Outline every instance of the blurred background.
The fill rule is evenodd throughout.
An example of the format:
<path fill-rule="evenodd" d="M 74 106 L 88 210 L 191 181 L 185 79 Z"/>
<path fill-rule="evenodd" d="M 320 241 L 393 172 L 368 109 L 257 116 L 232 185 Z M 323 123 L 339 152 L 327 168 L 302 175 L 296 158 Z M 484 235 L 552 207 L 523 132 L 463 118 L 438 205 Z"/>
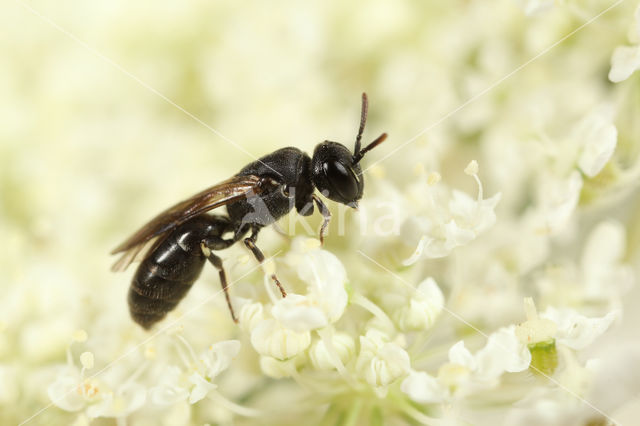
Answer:
<path fill-rule="evenodd" d="M 517 216 L 536 196 L 535 165 L 519 144 L 548 137 L 552 144 L 570 138 L 575 124 L 601 104 L 613 105 L 618 141 L 615 160 L 621 171 L 633 168 L 638 159 L 640 130 L 636 123 L 640 94 L 637 76 L 615 86 L 607 78 L 614 47 L 630 43 L 634 3 L 626 1 L 580 28 L 614 2 L 470 1 L 394 1 L 256 2 L 244 5 L 234 1 L 152 2 L 66 0 L 58 1 L 3 1 L 0 11 L 0 211 L 0 424 L 16 424 L 50 403 L 45 390 L 56 374 L 52 367 L 63 362 L 74 330 L 86 329 L 97 358 L 115 359 L 129 343 L 144 336 L 129 319 L 125 299 L 131 273 L 112 274 L 110 250 L 156 212 L 237 172 L 245 164 L 280 147 L 295 146 L 309 153 L 325 138 L 352 146 L 359 120 L 361 92 L 367 91 L 370 103 L 365 142 L 386 131 L 390 139 L 367 156 L 365 167 L 382 160 L 367 172 L 368 192 L 382 196 L 381 180 L 400 190 L 417 178 L 419 170 L 438 171 L 448 184 L 474 193 L 474 182 L 460 172 L 471 159 L 478 160 L 486 195 L 503 192 L 497 216 Z M 618 218 L 627 228 L 626 259 L 635 264 L 638 242 L 638 194 L 634 184 L 601 179 L 585 183 L 580 204 L 585 213 L 573 228 L 576 248 L 585 237 L 587 225 L 608 217 Z M 226 326 L 207 335 L 209 340 L 234 336 L 222 298 L 217 299 L 211 315 Z M 76 418 L 52 406 L 29 424 L 66 423 Z M 361 242 L 330 235 L 327 247 L 339 257 Z M 289 244 L 269 229 L 261 237 L 263 251 L 273 253 Z M 194 291 L 209 294 L 218 288 L 217 273 L 208 270 Z M 632 328 L 621 327 L 609 343 L 613 345 L 631 335 Z M 638 292 L 631 290 L 625 304 L 633 307 L 638 301 Z M 393 254 L 378 248 L 378 258 L 389 262 Z M 397 243 L 401 254 L 406 258 L 414 248 Z M 230 265 L 231 275 L 248 267 Z M 624 322 L 637 323 L 632 311 Z"/>

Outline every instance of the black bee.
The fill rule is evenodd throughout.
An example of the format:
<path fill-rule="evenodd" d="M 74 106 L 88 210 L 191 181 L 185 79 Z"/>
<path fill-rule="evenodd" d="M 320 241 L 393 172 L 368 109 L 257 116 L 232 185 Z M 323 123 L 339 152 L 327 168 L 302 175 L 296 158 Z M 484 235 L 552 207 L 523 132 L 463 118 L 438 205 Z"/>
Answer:
<path fill-rule="evenodd" d="M 345 146 L 336 142 L 326 141 L 317 145 L 312 157 L 294 147 L 282 148 L 247 165 L 238 174 L 179 203 L 159 214 L 124 242 L 113 250 L 111 254 L 124 253 L 114 266 L 112 270 L 124 270 L 138 257 L 143 257 L 129 288 L 128 301 L 131 315 L 135 322 L 147 329 L 160 320 L 179 303 L 200 275 L 206 259 L 218 269 L 221 282 L 232 318 L 237 322 L 229 297 L 225 272 L 220 258 L 212 253 L 229 247 L 241 239 L 259 262 L 264 262 L 264 255 L 256 245 L 258 234 L 261 228 L 271 224 L 290 212 L 294 206 L 299 214 L 307 216 L 314 212 L 314 201 L 323 217 L 320 236 L 322 242 L 331 216 L 327 207 L 315 193 L 316 189 L 330 199 L 355 208 L 363 193 L 364 182 L 359 162 L 367 152 L 383 142 L 387 136 L 385 132 L 361 150 L 361 138 L 366 122 L 368 106 L 367 96 L 363 92 L 360 124 L 353 153 Z M 206 214 L 206 212 L 226 205 L 228 216 Z M 286 293 L 276 276 L 271 274 L 283 297 Z"/>

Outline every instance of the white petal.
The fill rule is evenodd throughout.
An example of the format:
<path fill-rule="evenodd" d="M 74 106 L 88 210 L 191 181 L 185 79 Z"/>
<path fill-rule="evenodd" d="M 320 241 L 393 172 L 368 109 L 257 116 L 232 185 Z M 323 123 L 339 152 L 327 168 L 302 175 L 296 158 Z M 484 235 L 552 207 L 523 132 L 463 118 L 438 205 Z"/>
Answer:
<path fill-rule="evenodd" d="M 394 343 L 387 343 L 378 350 L 375 355 L 369 358 L 366 355 L 358 360 L 359 372 L 369 384 L 376 387 L 380 386 L 385 387 L 397 379 L 403 376 L 409 371 L 410 365 L 409 357 L 406 351 Z"/>
<path fill-rule="evenodd" d="M 524 344 L 522 344 L 515 334 L 515 326 L 511 326 L 500 329 L 489 336 L 487 344 L 476 355 L 476 360 L 478 364 L 478 372 L 484 379 L 491 378 L 496 378 L 504 372 L 517 372 L 527 370 L 531 361 L 531 353 Z"/>
<path fill-rule="evenodd" d="M 195 373 L 189 377 L 189 380 L 194 386 L 191 391 L 189 397 L 189 403 L 192 404 L 196 403 L 205 397 L 211 390 L 216 389 L 216 385 L 208 381 L 203 377 L 199 374 Z"/>
<path fill-rule="evenodd" d="M 574 138 L 579 142 L 582 148 L 578 161 L 578 165 L 583 172 L 589 177 L 593 177 L 597 175 L 611 158 L 616 147 L 617 141 L 617 130 L 613 122 L 612 112 L 610 108 L 602 107 L 587 116 L 578 126 L 575 132 Z"/>
<path fill-rule="evenodd" d="M 451 363 L 464 366 L 472 371 L 476 369 L 476 362 L 473 356 L 470 352 L 465 346 L 462 340 L 455 344 L 450 348 L 448 356 Z"/>
<path fill-rule="evenodd" d="M 444 296 L 437 283 L 432 277 L 428 277 L 417 286 L 415 297 L 419 300 L 423 300 L 430 301 L 433 305 L 441 308 L 444 304 Z"/>
<path fill-rule="evenodd" d="M 444 393 L 440 387 L 438 380 L 432 377 L 425 372 L 411 371 L 408 377 L 404 379 L 401 385 L 401 390 L 409 396 L 413 400 L 419 403 L 438 403 L 443 401 L 444 397 Z"/>
<path fill-rule="evenodd" d="M 403 261 L 403 265 L 408 266 L 412 265 L 422 258 L 424 251 L 425 247 L 429 245 L 433 240 L 425 235 L 423 235 L 418 243 L 414 252 L 411 256 Z"/>
<path fill-rule="evenodd" d="M 609 74 L 609 80 L 615 83 L 623 81 L 630 77 L 632 73 L 640 67 L 640 47 L 636 46 L 632 47 L 626 46 L 619 46 L 614 51 L 611 60 L 611 68 Z"/>
<path fill-rule="evenodd" d="M 540 316 L 551 320 L 558 324 L 558 332 L 556 341 L 573 349 L 579 350 L 584 348 L 591 344 L 597 337 L 604 333 L 618 316 L 618 312 L 611 312 L 600 318 L 588 318 L 579 314 L 575 311 L 568 309 L 558 310 L 552 307 L 550 307 Z"/>
<path fill-rule="evenodd" d="M 227 369 L 230 365 L 234 357 L 236 357 L 240 349 L 241 345 L 239 341 L 235 340 L 230 340 L 228 341 L 224 341 L 211 345 L 209 349 L 201 354 L 201 361 L 204 366 L 204 372 L 205 376 L 211 379 L 215 377 L 221 372 Z"/>
<path fill-rule="evenodd" d="M 344 366 L 355 354 L 355 341 L 348 333 L 338 332 L 332 336 L 331 343 L 335 352 Z M 309 352 L 310 357 L 314 367 L 320 370 L 334 370 L 336 367 L 323 340 L 317 340 L 312 346 Z"/>
<path fill-rule="evenodd" d="M 477 236 L 472 230 L 460 227 L 453 219 L 444 225 L 445 243 L 445 247 L 449 252 L 455 248 L 459 246 L 464 245 L 473 240 Z"/>
<path fill-rule="evenodd" d="M 86 411 L 87 416 L 91 419 L 102 417 L 109 417 L 112 411 L 113 399 L 113 394 L 107 394 L 101 401 L 95 404 L 88 407 Z"/>
<path fill-rule="evenodd" d="M 562 230 L 577 206 L 583 183 L 582 177 L 578 171 L 574 170 L 569 177 L 564 179 L 553 176 L 547 176 L 538 190 L 546 228 L 553 233 Z"/>
<path fill-rule="evenodd" d="M 310 333 L 308 332 L 299 333 L 287 328 L 283 327 L 274 319 L 269 319 L 261 322 L 251 333 L 251 342 L 257 352 L 263 355 L 272 357 L 280 360 L 284 360 L 295 356 L 307 349 L 311 342 Z"/>
<path fill-rule="evenodd" d="M 394 319 L 402 330 L 412 330 L 427 329 L 432 326 L 442 311 L 444 304 L 444 296 L 433 278 L 429 277 L 418 285 L 414 295 L 409 301 L 409 305 L 401 307 L 394 315 Z"/>
<path fill-rule="evenodd" d="M 372 329 L 368 331 L 365 336 L 360 336 L 360 343 L 361 349 L 356 362 L 356 370 L 361 377 L 373 387 L 384 387 L 408 373 L 410 369 L 410 362 L 408 353 L 401 347 L 397 344 L 393 342 L 387 342 L 384 333 Z"/>
<path fill-rule="evenodd" d="M 451 199 L 449 202 L 449 208 L 450 212 L 456 216 L 463 218 L 469 218 L 474 216 L 477 209 L 477 200 L 473 198 L 466 193 L 462 191 L 457 190 L 453 190 Z"/>
<path fill-rule="evenodd" d="M 79 371 L 74 367 L 65 367 L 58 376 L 55 382 L 50 385 L 47 389 L 47 393 L 53 404 L 62 409 L 68 411 L 77 411 L 83 408 L 85 404 L 85 400 L 79 391 L 81 387 L 81 379 Z"/>
<path fill-rule="evenodd" d="M 461 191 L 454 190 L 452 198 L 449 204 L 449 208 L 460 227 L 470 230 L 475 234 L 474 237 L 483 232 L 495 224 L 496 219 L 495 208 L 501 197 L 501 193 L 497 193 L 493 196 L 487 199 L 478 200 L 470 197 L 469 195 Z"/>
<path fill-rule="evenodd" d="M 290 294 L 285 298 L 283 298 L 274 304 L 271 312 L 274 318 L 278 320 L 281 325 L 296 332 L 304 332 L 319 328 L 325 327 L 328 323 L 328 319 L 323 310 L 315 301 L 308 297 L 295 294 Z"/>
<path fill-rule="evenodd" d="M 188 384 L 183 382 L 182 377 L 183 374 L 180 368 L 176 366 L 170 366 L 165 369 L 164 373 L 160 378 L 160 382 L 158 386 L 152 387 L 149 391 L 149 395 L 152 402 L 157 405 L 165 406 L 172 405 L 187 398 L 189 394 L 189 392 L 186 386 Z"/>
<path fill-rule="evenodd" d="M 501 199 L 502 194 L 499 192 L 489 198 L 479 201 L 479 206 L 474 225 L 474 231 L 478 234 L 483 232 L 495 224 L 496 220 L 495 208 Z"/>
<path fill-rule="evenodd" d="M 269 377 L 277 379 L 288 377 L 290 377 L 296 369 L 299 358 L 294 358 L 286 360 L 280 360 L 266 356 L 261 356 L 259 362 L 261 371 Z"/>
<path fill-rule="evenodd" d="M 87 410 L 87 416 L 91 418 L 104 417 L 109 417 L 114 418 L 125 417 L 144 405 L 146 398 L 146 389 L 141 385 L 136 383 L 132 383 L 123 388 L 118 390 L 115 394 L 111 393 L 105 396 L 103 400 L 96 404 L 89 406 Z"/>
<path fill-rule="evenodd" d="M 344 267 L 341 261 L 333 254 L 325 250 L 319 249 L 309 251 L 304 257 L 303 260 L 298 266 L 297 270 L 299 277 L 307 283 L 309 296 L 314 300 L 318 307 L 324 311 L 329 321 L 334 322 L 338 320 L 342 315 L 346 307 L 348 300 L 348 295 L 344 285 L 347 283 L 347 275 Z"/>
<path fill-rule="evenodd" d="M 135 411 L 142 407 L 146 401 L 147 397 L 147 389 L 143 385 L 136 383 L 132 383 L 125 388 L 119 390 L 120 395 L 128 401 L 127 414 Z"/>
<path fill-rule="evenodd" d="M 240 311 L 239 320 L 239 324 L 244 331 L 250 332 L 258 323 L 264 319 L 263 309 L 264 310 L 262 303 L 257 302 L 255 303 L 245 303 L 242 307 Z"/>
<path fill-rule="evenodd" d="M 595 268 L 602 267 L 609 267 L 621 261 L 624 254 L 626 243 L 626 232 L 624 226 L 618 222 L 614 221 L 603 221 L 596 226 L 590 234 L 585 246 L 582 257 L 581 262 L 587 274 Z"/>

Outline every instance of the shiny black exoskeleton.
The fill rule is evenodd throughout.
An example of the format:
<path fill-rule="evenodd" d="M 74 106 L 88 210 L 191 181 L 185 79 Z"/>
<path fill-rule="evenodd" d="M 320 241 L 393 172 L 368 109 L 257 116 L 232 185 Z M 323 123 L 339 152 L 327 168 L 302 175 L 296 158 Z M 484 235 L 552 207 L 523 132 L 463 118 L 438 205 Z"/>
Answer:
<path fill-rule="evenodd" d="M 130 286 L 128 300 L 131 316 L 137 323 L 147 329 L 160 320 L 179 303 L 199 276 L 207 259 L 219 270 L 221 281 L 226 288 L 226 276 L 220 259 L 211 252 L 206 256 L 202 248 L 202 243 L 210 250 L 222 250 L 233 244 L 234 240 L 221 238 L 225 233 L 234 229 L 231 223 L 226 217 L 203 214 L 183 224 L 170 233 L 140 264 Z"/>
<path fill-rule="evenodd" d="M 212 252 L 227 248 L 250 233 L 243 241 L 260 263 L 264 262 L 264 256 L 256 244 L 258 233 L 262 227 L 272 224 L 295 208 L 299 214 L 306 216 L 313 214 L 315 203 L 324 219 L 319 233 L 322 242 L 331 216 L 327 207 L 315 193 L 316 189 L 327 198 L 355 208 L 363 194 L 364 182 L 359 162 L 367 152 L 386 139 L 385 133 L 361 150 L 361 139 L 366 121 L 368 104 L 366 94 L 363 94 L 360 125 L 353 154 L 346 146 L 336 142 L 326 141 L 316 146 L 312 157 L 294 147 L 282 148 L 247 165 L 234 177 L 170 208 L 156 217 L 116 249 L 112 253 L 125 252 L 116 268 L 126 267 L 152 238 L 158 238 L 139 266 L 131 284 L 128 298 L 131 315 L 136 322 L 147 329 L 160 320 L 179 303 L 198 277 L 207 259 L 218 269 L 221 282 L 233 320 L 237 322 L 227 290 L 227 282 L 221 259 Z M 228 217 L 209 215 L 204 212 L 226 204 Z M 275 274 L 270 274 L 284 298 L 286 294 Z"/>

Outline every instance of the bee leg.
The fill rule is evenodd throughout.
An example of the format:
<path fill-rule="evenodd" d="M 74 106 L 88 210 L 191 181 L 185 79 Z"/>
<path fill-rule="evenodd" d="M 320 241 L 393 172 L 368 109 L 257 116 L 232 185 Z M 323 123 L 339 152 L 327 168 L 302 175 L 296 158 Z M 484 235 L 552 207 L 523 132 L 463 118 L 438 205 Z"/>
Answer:
<path fill-rule="evenodd" d="M 323 222 L 320 229 L 319 238 L 322 245 L 324 244 L 324 238 L 331 218 L 331 214 L 328 208 L 317 195 L 313 194 L 312 197 L 316 204 L 319 210 L 323 217 Z"/>
<path fill-rule="evenodd" d="M 263 254 L 260 249 L 256 246 L 256 242 L 259 230 L 259 228 L 252 228 L 252 232 L 250 237 L 244 239 L 245 246 L 251 250 L 255 258 L 263 265 L 265 258 Z M 275 283 L 281 293 L 283 298 L 286 297 L 286 293 L 275 273 L 275 269 L 270 273 L 270 277 Z M 269 271 L 266 272 L 269 273 Z"/>
<path fill-rule="evenodd" d="M 201 248 L 203 253 L 209 261 L 218 271 L 220 280 L 225 296 L 231 316 L 234 322 L 238 324 L 238 320 L 235 314 L 231 303 L 230 296 L 228 290 L 228 285 L 225 271 L 223 267 L 222 260 L 217 256 L 207 247 L 204 241 L 201 244 Z"/>

